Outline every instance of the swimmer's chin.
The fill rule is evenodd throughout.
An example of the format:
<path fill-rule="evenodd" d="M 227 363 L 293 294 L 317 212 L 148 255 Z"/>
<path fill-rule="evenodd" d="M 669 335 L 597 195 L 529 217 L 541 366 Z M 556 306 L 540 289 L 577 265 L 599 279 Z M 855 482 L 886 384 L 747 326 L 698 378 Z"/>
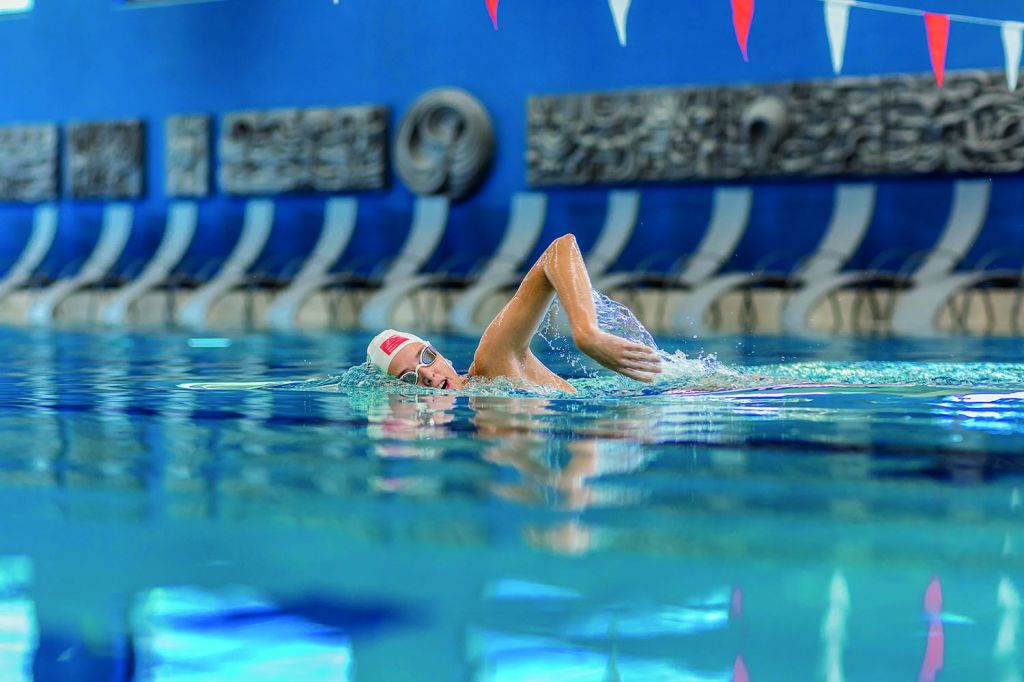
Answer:
<path fill-rule="evenodd" d="M 468 380 L 468 377 L 457 376 L 444 379 L 441 384 L 437 388 L 437 390 L 448 392 L 456 392 L 464 389 Z"/>

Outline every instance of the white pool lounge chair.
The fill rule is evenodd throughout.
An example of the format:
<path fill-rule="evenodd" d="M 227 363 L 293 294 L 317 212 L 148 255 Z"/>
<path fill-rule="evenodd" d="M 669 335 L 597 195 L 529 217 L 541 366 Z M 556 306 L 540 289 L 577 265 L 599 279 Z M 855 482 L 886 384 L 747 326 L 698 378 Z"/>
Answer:
<path fill-rule="evenodd" d="M 788 299 L 783 308 L 780 321 L 783 331 L 798 334 L 807 333 L 810 314 L 821 300 L 847 287 L 873 285 L 913 289 L 923 284 L 948 276 L 959 263 L 975 241 L 984 223 L 988 211 L 991 183 L 985 180 L 962 180 L 955 182 L 953 200 L 946 226 L 934 248 L 924 254 L 918 266 L 905 274 L 873 270 L 839 272 L 807 284 Z"/>
<path fill-rule="evenodd" d="M 8 272 L 0 280 L 0 301 L 7 297 L 10 293 L 27 285 L 52 247 L 56 236 L 58 220 L 58 208 L 52 204 L 41 204 L 35 208 L 31 232 L 27 244 Z"/>
<path fill-rule="evenodd" d="M 953 273 L 939 280 L 922 283 L 899 298 L 894 306 L 891 327 L 894 334 L 900 336 L 934 336 L 944 333 L 938 326 L 939 315 L 945 306 L 951 306 L 955 296 L 984 286 L 1011 287 L 1020 290 L 1024 285 L 1024 272 L 1018 269 L 980 269 Z M 957 332 L 966 332 L 968 310 L 966 305 L 960 310 L 952 310 L 954 322 L 958 327 Z M 1019 334 L 1018 321 L 1020 302 L 1018 297 L 1012 322 L 1014 328 Z M 994 323 L 992 319 L 994 313 L 990 310 L 988 314 L 990 328 Z M 988 306 L 992 305 L 985 299 Z"/>
<path fill-rule="evenodd" d="M 382 263 L 377 268 L 377 273 L 366 275 L 350 272 L 332 273 L 307 284 L 304 288 L 302 300 L 297 298 L 293 301 L 294 309 L 290 314 L 294 320 L 303 301 L 318 290 L 346 291 L 352 294 L 351 302 L 357 317 L 362 307 L 358 295 L 375 292 L 390 285 L 416 277 L 422 267 L 435 251 L 447 227 L 450 204 L 448 198 L 440 196 L 418 196 L 414 204 L 411 228 L 401 249 L 397 256 Z"/>
<path fill-rule="evenodd" d="M 753 194 L 749 187 L 721 187 L 715 189 L 712 200 L 712 211 L 708 226 L 695 251 L 677 260 L 675 265 L 666 273 L 655 273 L 643 271 L 612 273 L 595 280 L 595 287 L 605 293 L 622 288 L 632 292 L 641 287 L 655 287 L 661 289 L 659 310 L 652 324 L 661 325 L 667 291 L 671 289 L 690 290 L 718 273 L 725 261 L 732 256 L 749 223 Z M 633 307 L 639 307 L 639 301 L 633 300 Z"/>
<path fill-rule="evenodd" d="M 874 184 L 838 184 L 835 189 L 835 198 L 829 225 L 816 249 L 791 272 L 770 272 L 760 269 L 754 272 L 730 272 L 706 281 L 693 289 L 673 313 L 670 328 L 677 333 L 706 333 L 710 331 L 705 322 L 706 317 L 722 296 L 731 291 L 742 289 L 749 295 L 754 286 L 766 286 L 791 290 L 820 281 L 839 271 L 852 256 L 863 240 L 874 213 L 876 191 Z M 748 315 L 753 315 L 752 301 L 748 298 L 744 308 Z"/>
<path fill-rule="evenodd" d="M 520 269 L 523 263 L 535 246 L 544 225 L 546 214 L 547 198 L 544 194 L 523 192 L 514 194 L 506 231 L 496 251 L 471 278 L 453 277 L 443 273 L 423 274 L 415 277 L 393 281 L 367 300 L 362 310 L 361 325 L 364 329 L 382 329 L 391 326 L 391 320 L 398 305 L 411 294 L 424 287 L 470 288 L 476 283 L 504 280 Z"/>
<path fill-rule="evenodd" d="M 265 247 L 271 232 L 274 220 L 274 202 L 267 199 L 256 199 L 247 201 L 241 234 L 235 246 L 227 259 L 214 277 L 194 291 L 175 316 L 180 325 L 191 328 L 201 328 L 206 325 L 209 312 L 213 305 L 225 295 L 244 284 L 250 269 Z"/>
<path fill-rule="evenodd" d="M 604 276 L 618 258 L 635 228 L 639 211 L 640 193 L 635 191 L 613 191 L 609 195 L 605 220 L 596 244 L 585 256 L 585 261 L 592 278 L 596 279 Z M 502 275 L 490 278 L 481 278 L 456 300 L 449 314 L 449 325 L 456 332 L 468 335 L 478 335 L 485 327 L 474 319 L 480 307 L 494 295 L 504 290 L 518 285 L 523 276 L 518 268 Z"/>
<path fill-rule="evenodd" d="M 267 324 L 273 329 L 286 330 L 294 328 L 302 304 L 330 281 L 329 271 L 350 243 L 357 222 L 358 202 L 351 198 L 332 198 L 326 202 L 324 212 L 324 223 L 318 240 L 313 250 L 290 283 L 275 296 L 267 312 Z"/>
<path fill-rule="evenodd" d="M 198 206 L 195 202 L 181 201 L 174 203 L 169 207 L 165 232 L 155 253 L 143 270 L 135 279 L 115 291 L 112 298 L 101 312 L 100 319 L 104 324 L 120 326 L 124 324 L 133 305 L 147 293 L 166 283 L 174 269 L 178 266 L 192 241 L 198 224 Z"/>
<path fill-rule="evenodd" d="M 59 280 L 41 291 L 29 308 L 27 317 L 30 323 L 38 325 L 48 325 L 53 322 L 56 312 L 61 303 L 72 294 L 99 282 L 105 278 L 123 253 L 132 229 L 134 210 L 130 204 L 117 203 L 108 205 L 104 208 L 101 231 L 99 238 L 91 253 L 78 272 L 73 276 Z"/>
<path fill-rule="evenodd" d="M 592 278 L 600 279 L 614 266 L 626 244 L 634 232 L 639 213 L 640 201 L 640 193 L 636 191 L 614 191 L 610 192 L 605 222 L 597 242 L 585 257 L 587 268 Z"/>
<path fill-rule="evenodd" d="M 954 297 L 986 286 L 1021 289 L 1024 285 L 1024 271 L 1017 269 L 980 269 L 951 273 L 941 280 L 921 284 L 901 296 L 893 307 L 892 332 L 897 336 L 936 336 L 943 333 L 938 326 L 939 314 L 946 305 L 951 305 Z M 957 332 L 967 332 L 968 309 L 965 305 L 961 310 L 952 310 L 954 324 L 958 327 Z M 1020 298 L 1018 295 L 1012 325 L 1019 335 Z M 993 326 L 993 312 L 988 310 L 989 327 Z M 986 305 L 992 305 L 986 300 Z"/>
<path fill-rule="evenodd" d="M 993 306 L 987 294 L 990 287 L 1013 288 L 1018 292 L 1011 322 L 1013 329 L 1019 334 L 1019 322 L 1018 317 L 1022 291 L 1024 291 L 1024 272 L 1019 268 L 993 268 L 987 267 L 1001 255 L 998 251 L 985 257 L 974 269 L 950 273 L 946 275 L 920 282 L 917 286 L 901 295 L 894 304 L 891 325 L 892 333 L 901 336 L 934 336 L 944 333 L 938 326 L 940 314 L 948 305 L 956 332 L 966 332 L 972 293 L 981 293 L 986 310 L 990 332 L 995 323 Z M 960 294 L 966 294 L 960 307 L 954 306 L 954 299 Z"/>

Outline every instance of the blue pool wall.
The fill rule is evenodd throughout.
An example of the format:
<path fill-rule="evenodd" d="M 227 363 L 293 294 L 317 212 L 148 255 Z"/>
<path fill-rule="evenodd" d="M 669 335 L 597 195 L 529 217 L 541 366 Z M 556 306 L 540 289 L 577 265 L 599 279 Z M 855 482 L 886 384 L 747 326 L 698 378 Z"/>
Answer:
<path fill-rule="evenodd" d="M 147 121 L 147 190 L 137 205 L 136 229 L 120 268 L 133 269 L 155 249 L 163 228 L 167 201 L 163 187 L 163 120 L 174 113 L 220 114 L 238 109 L 376 103 L 391 107 L 393 133 L 402 115 L 421 92 L 437 86 L 462 86 L 482 100 L 494 119 L 498 140 L 494 165 L 482 189 L 453 208 L 448 232 L 434 260 L 434 267 L 460 254 L 484 255 L 496 245 L 504 228 L 510 194 L 525 189 L 525 103 L 528 95 L 670 85 L 719 84 L 833 77 L 820 1 L 758 0 L 749 43 L 750 63 L 744 63 L 734 37 L 729 0 L 635 0 L 629 18 L 629 46 L 619 47 L 606 3 L 601 0 L 505 0 L 500 7 L 500 31 L 492 30 L 483 0 L 392 0 L 385 2 L 314 0 L 226 0 L 130 8 L 119 0 L 41 0 L 29 15 L 0 21 L 5 64 L 0 73 L 0 123 L 141 117 Z M 730 267 L 749 268 L 778 247 L 802 252 L 814 246 L 831 210 L 833 181 L 755 182 L 754 218 Z M 912 249 L 929 246 L 943 223 L 950 200 L 951 179 L 880 180 L 879 211 L 855 262 L 863 264 L 892 245 Z M 640 224 L 619 264 L 630 268 L 658 250 L 680 255 L 697 243 L 710 211 L 711 185 L 678 183 L 644 187 Z M 930 70 L 922 19 L 853 9 L 851 15 L 844 76 Z M 413 198 L 394 174 L 387 190 L 360 194 L 360 229 L 342 264 L 371 263 L 391 253 L 405 236 Z M 273 268 L 306 251 L 317 237 L 323 197 L 293 196 L 279 199 L 275 232 L 263 263 Z M 574 230 L 584 248 L 594 240 L 602 220 L 607 187 L 552 190 L 546 238 Z M 200 235 L 187 260 L 193 271 L 226 252 L 240 228 L 243 201 L 216 193 L 201 202 Z M 44 265 L 51 272 L 69 271 L 88 252 L 98 233 L 101 203 L 63 200 L 59 245 Z M 1023 184 L 1019 175 L 996 178 L 992 212 L 972 258 L 993 248 L 1021 247 Z M 952 26 L 947 68 L 1002 68 L 1003 58 L 998 29 L 957 23 Z M 23 247 L 31 217 L 29 207 L 0 203 L 0 267 Z M 1024 11 L 997 0 L 975 0 L 968 8 L 973 15 L 1024 20 Z M 932 11 L 965 12 L 963 2 L 935 0 L 926 6 Z"/>

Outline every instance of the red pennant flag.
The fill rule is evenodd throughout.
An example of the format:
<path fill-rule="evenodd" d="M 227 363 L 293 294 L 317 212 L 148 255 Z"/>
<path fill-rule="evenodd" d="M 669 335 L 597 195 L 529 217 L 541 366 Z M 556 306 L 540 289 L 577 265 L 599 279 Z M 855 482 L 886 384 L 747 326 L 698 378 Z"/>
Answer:
<path fill-rule="evenodd" d="M 750 682 L 750 675 L 743 659 L 742 655 L 738 655 L 734 661 L 733 676 L 732 678 L 733 682 Z"/>
<path fill-rule="evenodd" d="M 733 22 L 737 39 L 745 61 L 749 61 L 747 48 L 749 33 L 754 11 L 754 0 L 731 0 L 733 13 Z"/>
<path fill-rule="evenodd" d="M 939 89 L 943 87 L 946 56 L 949 32 L 950 20 L 948 15 L 931 13 L 924 13 L 931 61 Z"/>
<path fill-rule="evenodd" d="M 488 11 L 492 21 L 495 30 L 498 30 L 498 19 L 497 17 L 499 0 L 486 0 Z"/>

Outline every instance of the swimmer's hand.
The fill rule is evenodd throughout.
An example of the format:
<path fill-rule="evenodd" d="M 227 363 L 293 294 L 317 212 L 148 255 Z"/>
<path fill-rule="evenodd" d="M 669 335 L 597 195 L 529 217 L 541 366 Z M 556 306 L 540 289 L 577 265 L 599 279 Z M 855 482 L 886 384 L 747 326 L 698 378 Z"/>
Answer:
<path fill-rule="evenodd" d="M 606 368 L 642 382 L 651 383 L 656 375 L 662 371 L 660 366 L 661 360 L 654 350 L 646 345 L 630 341 L 606 332 L 595 329 L 586 332 L 573 335 L 574 341 L 580 350 Z"/>

